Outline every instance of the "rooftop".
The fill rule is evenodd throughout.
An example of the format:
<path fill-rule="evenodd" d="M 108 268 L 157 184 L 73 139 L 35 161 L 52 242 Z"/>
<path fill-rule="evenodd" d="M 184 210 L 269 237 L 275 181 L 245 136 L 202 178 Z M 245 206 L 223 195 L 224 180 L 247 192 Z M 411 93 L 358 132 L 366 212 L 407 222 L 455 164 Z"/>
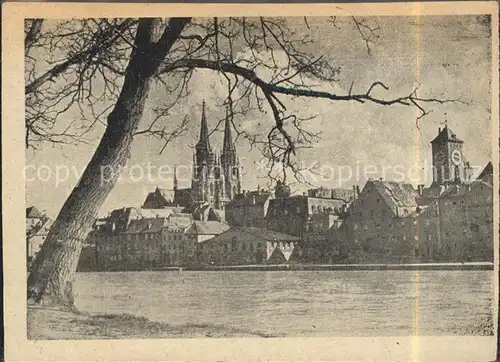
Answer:
<path fill-rule="evenodd" d="M 457 137 L 454 132 L 452 132 L 450 128 L 446 125 L 443 129 L 439 131 L 438 136 L 431 141 L 431 143 L 436 143 L 448 141 L 452 142 L 463 143 L 463 141 L 457 138 Z"/>
<path fill-rule="evenodd" d="M 31 207 L 26 208 L 26 218 L 43 218 L 44 216 L 44 214 L 34 206 L 29 206 Z"/>
<path fill-rule="evenodd" d="M 380 193 L 386 203 L 393 211 L 393 212 L 397 213 L 397 208 L 402 207 L 417 207 L 416 197 L 417 199 L 417 192 L 411 184 L 406 184 L 402 183 L 385 181 L 379 180 L 371 180 L 366 184 L 371 183 L 376 190 Z"/>
<path fill-rule="evenodd" d="M 131 220 L 129 225 L 125 233 L 129 234 L 132 233 L 148 233 L 161 232 L 161 228 L 167 223 L 167 218 L 143 218 L 141 219 L 135 219 Z"/>
<path fill-rule="evenodd" d="M 235 195 L 234 199 L 227 205 L 229 206 L 238 207 L 254 205 L 262 205 L 266 203 L 272 196 L 272 192 L 268 191 L 260 190 L 256 190 L 254 191 L 250 191 L 243 193 Z"/>
<path fill-rule="evenodd" d="M 198 221 L 196 219 L 186 231 L 186 233 L 190 234 L 203 235 L 216 235 L 220 234 L 229 229 L 229 225 L 227 224 L 216 221 Z"/>

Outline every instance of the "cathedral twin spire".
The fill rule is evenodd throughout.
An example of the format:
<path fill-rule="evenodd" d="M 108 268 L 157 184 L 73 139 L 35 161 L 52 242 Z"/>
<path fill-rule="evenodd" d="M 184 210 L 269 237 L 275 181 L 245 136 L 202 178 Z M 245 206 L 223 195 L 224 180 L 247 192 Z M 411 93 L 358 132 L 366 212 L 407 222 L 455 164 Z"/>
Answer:
<path fill-rule="evenodd" d="M 200 133 L 200 137 L 198 142 L 196 146 L 197 150 L 199 148 L 207 149 L 205 150 L 211 151 L 210 141 L 209 140 L 208 125 L 206 117 L 205 106 L 205 101 L 203 101 L 202 106 L 201 124 Z"/>
<path fill-rule="evenodd" d="M 240 192 L 240 178 L 239 171 L 235 171 L 237 164 L 236 150 L 232 138 L 231 123 L 229 111 L 226 107 L 226 115 L 222 153 L 220 156 L 213 152 L 209 138 L 208 123 L 206 115 L 205 101 L 203 101 L 202 108 L 200 132 L 200 136 L 195 148 L 196 152 L 193 158 L 194 163 L 193 174 L 194 172 L 193 193 L 193 198 L 198 201 L 209 202 L 214 199 L 217 204 L 217 199 L 224 198 L 231 200 L 236 194 Z"/>
<path fill-rule="evenodd" d="M 200 132 L 200 136 L 196 146 L 196 164 L 200 165 L 203 163 L 209 164 L 210 163 L 219 164 L 219 157 L 214 156 L 210 143 L 210 137 L 208 129 L 208 124 L 205 107 L 205 101 L 203 101 L 202 108 Z M 225 128 L 224 129 L 223 147 L 220 159 L 220 164 L 223 166 L 236 165 L 236 150 L 232 139 L 231 122 L 228 108 L 226 108 Z"/>

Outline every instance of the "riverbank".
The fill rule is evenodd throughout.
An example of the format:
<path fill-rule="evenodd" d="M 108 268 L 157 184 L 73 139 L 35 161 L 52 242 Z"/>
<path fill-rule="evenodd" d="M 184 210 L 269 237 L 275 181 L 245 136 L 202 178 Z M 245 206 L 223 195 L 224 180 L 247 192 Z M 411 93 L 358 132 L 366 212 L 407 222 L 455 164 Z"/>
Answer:
<path fill-rule="evenodd" d="M 341 270 L 356 271 L 399 270 L 408 270 L 412 271 L 427 270 L 494 270 L 494 263 L 484 262 L 486 263 L 437 263 L 403 264 L 292 264 L 270 265 L 247 265 L 225 266 L 210 266 L 198 269 L 201 270 L 255 270 L 257 271 L 262 270 L 266 271 L 279 270 L 328 271 L 343 271 Z"/>
<path fill-rule="evenodd" d="M 151 339 L 160 338 L 201 338 L 248 337 L 280 337 L 262 332 L 232 328 L 223 325 L 209 324 L 197 324 L 171 325 L 164 323 L 155 322 L 143 317 L 139 317 L 127 314 L 106 314 L 94 315 L 83 313 L 76 313 L 28 305 L 27 324 L 28 339 L 35 340 L 56 340 L 64 339 L 68 340 L 99 339 L 140 339 L 147 338 Z"/>
<path fill-rule="evenodd" d="M 456 270 L 494 270 L 494 264 L 490 262 L 469 262 L 467 263 L 419 263 L 397 264 L 323 264 L 278 264 L 272 265 L 268 264 L 252 265 L 208 265 L 192 267 L 154 267 L 140 270 L 132 269 L 95 270 L 100 272 L 127 271 L 173 271 L 177 272 L 182 271 L 285 271 L 289 270 L 312 271 L 375 271 L 392 270 L 421 271 L 430 270 L 428 271 L 437 270 L 449 271 Z M 83 272 L 93 272 L 94 270 L 80 270 Z"/>

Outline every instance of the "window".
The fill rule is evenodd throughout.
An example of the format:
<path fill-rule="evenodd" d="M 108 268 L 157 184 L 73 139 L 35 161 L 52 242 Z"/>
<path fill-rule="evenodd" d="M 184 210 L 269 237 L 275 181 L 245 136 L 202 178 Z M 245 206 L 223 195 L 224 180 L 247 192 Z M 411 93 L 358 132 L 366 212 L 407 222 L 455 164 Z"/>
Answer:
<path fill-rule="evenodd" d="M 300 207 L 298 206 L 297 205 L 296 210 L 297 215 L 300 215 Z"/>
<path fill-rule="evenodd" d="M 252 244 L 250 241 L 249 246 L 249 250 L 252 251 L 254 250 L 253 242 Z"/>
<path fill-rule="evenodd" d="M 242 245 L 242 250 L 245 251 L 246 249 L 246 245 L 244 242 Z"/>

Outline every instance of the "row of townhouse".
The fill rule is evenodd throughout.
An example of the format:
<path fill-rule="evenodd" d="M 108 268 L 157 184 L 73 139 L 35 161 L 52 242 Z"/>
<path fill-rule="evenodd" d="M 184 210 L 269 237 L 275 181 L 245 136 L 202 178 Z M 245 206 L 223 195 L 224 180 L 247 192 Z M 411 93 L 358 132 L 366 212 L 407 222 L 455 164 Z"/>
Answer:
<path fill-rule="evenodd" d="M 339 227 L 332 227 L 327 232 L 311 233 L 304 236 L 304 247 L 307 261 L 316 262 L 391 263 L 428 262 L 493 262 L 493 172 L 488 172 L 487 167 L 481 176 L 471 184 L 451 186 L 444 192 L 432 198 L 424 197 L 420 191 L 407 184 L 377 180 L 369 180 L 356 200 L 351 206 Z"/>
<path fill-rule="evenodd" d="M 229 228 L 227 224 L 214 221 L 201 221 L 193 220 L 191 214 L 172 214 L 168 216 L 140 217 L 141 208 L 135 216 L 129 207 L 114 211 L 115 215 L 106 219 L 91 232 L 89 237 L 95 245 L 95 257 L 98 270 L 137 270 L 179 266 L 193 265 L 198 263 L 198 257 L 199 243 L 215 236 Z"/>

